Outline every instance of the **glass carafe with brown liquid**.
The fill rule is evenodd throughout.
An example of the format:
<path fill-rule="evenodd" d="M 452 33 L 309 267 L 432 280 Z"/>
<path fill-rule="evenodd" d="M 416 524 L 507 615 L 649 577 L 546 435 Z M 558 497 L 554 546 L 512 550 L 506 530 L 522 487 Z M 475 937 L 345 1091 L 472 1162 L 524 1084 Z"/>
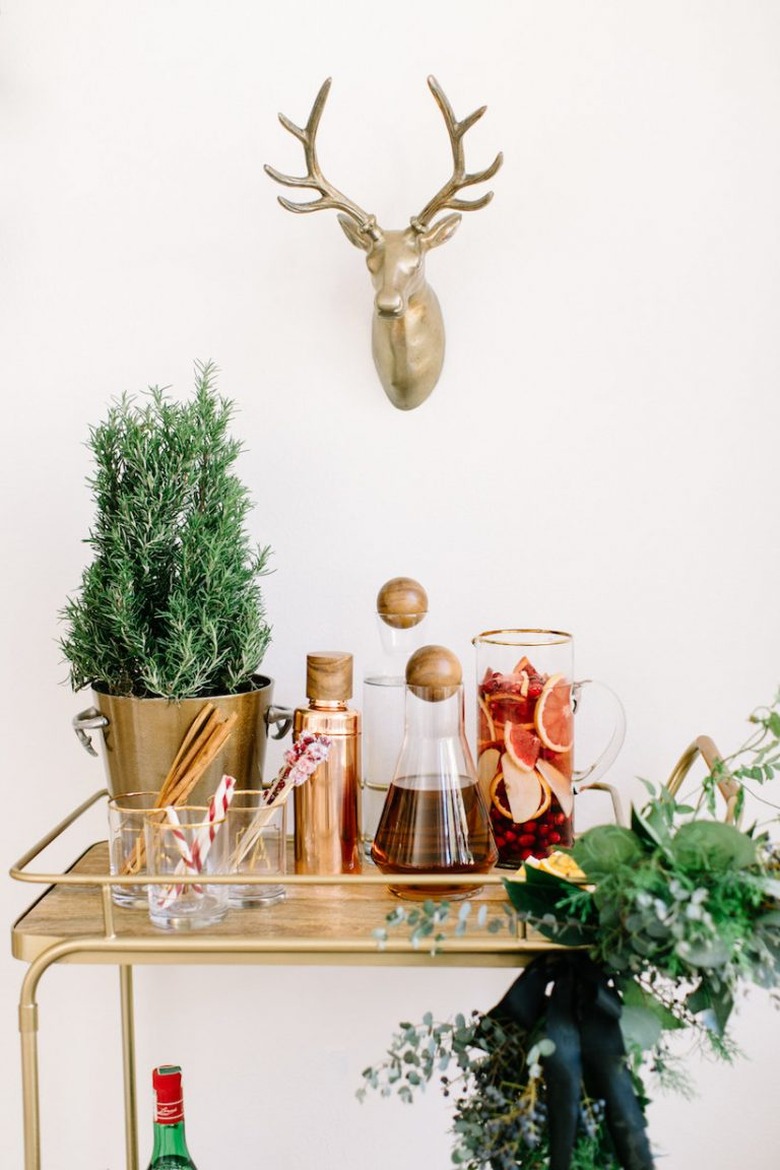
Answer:
<path fill-rule="evenodd" d="M 496 862 L 497 853 L 486 806 L 478 785 L 474 764 L 465 738 L 462 672 L 457 656 L 442 646 L 424 646 L 412 655 L 406 667 L 406 716 L 404 741 L 375 835 L 371 856 L 381 872 L 391 875 L 437 874 L 476 875 L 487 873 Z M 477 892 L 480 886 L 468 884 L 418 885 L 412 884 L 389 885 L 392 893 L 409 898 L 461 898 Z"/>
<path fill-rule="evenodd" d="M 372 843 L 403 741 L 405 724 L 405 667 L 410 656 L 425 641 L 424 627 L 428 609 L 427 595 L 422 585 L 410 577 L 396 577 L 384 583 L 377 596 L 377 625 L 379 632 L 381 651 L 366 673 L 363 684 L 362 826 L 365 852 L 369 857 Z"/>

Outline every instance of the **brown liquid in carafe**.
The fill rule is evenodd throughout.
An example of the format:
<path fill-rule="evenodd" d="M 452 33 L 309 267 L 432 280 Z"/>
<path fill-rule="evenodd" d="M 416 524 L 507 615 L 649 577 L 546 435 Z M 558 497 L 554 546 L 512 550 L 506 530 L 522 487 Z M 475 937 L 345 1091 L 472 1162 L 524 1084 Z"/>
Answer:
<path fill-rule="evenodd" d="M 415 777 L 398 777 L 390 786 L 372 848 L 372 858 L 383 873 L 404 875 L 418 873 L 478 874 L 488 872 L 495 862 L 497 854 L 484 803 L 476 786 L 469 777 L 460 777 L 458 786 L 449 783 L 443 788 L 438 777 Z M 393 893 L 410 898 L 466 897 L 481 887 L 456 884 L 429 886 L 402 885 L 389 887 Z"/>

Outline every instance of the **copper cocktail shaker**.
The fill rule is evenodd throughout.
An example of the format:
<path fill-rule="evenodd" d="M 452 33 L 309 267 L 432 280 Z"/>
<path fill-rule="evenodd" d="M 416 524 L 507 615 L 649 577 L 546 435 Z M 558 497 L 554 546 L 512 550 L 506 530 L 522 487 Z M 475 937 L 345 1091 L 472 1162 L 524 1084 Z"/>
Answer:
<path fill-rule="evenodd" d="M 306 689 L 309 705 L 294 712 L 293 740 L 306 733 L 319 733 L 329 736 L 332 744 L 328 757 L 294 793 L 295 828 L 294 835 L 296 873 L 310 874 L 357 873 L 361 868 L 360 768 L 361 750 L 361 715 L 346 705 L 352 694 L 353 660 L 349 653 L 328 651 L 307 654 L 307 680 Z"/>

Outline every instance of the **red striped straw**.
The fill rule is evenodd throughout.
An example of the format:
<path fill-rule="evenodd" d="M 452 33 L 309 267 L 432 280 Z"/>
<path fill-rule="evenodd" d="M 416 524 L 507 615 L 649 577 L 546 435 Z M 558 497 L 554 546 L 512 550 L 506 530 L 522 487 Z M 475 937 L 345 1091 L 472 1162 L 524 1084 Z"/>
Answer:
<path fill-rule="evenodd" d="M 201 869 L 217 832 L 227 813 L 236 787 L 236 780 L 227 774 L 223 776 L 209 803 L 206 822 L 199 830 L 193 846 L 193 856 Z"/>
<path fill-rule="evenodd" d="M 182 872 L 196 873 L 201 871 L 201 865 L 190 849 L 177 814 L 173 806 L 165 806 L 164 811 L 171 830 L 171 834 L 181 859 L 177 868 Z M 176 898 L 181 896 L 184 888 L 180 884 L 163 887 L 162 908 L 170 906 Z M 192 887 L 196 892 L 200 892 L 202 888 L 198 884 Z"/>
<path fill-rule="evenodd" d="M 166 806 L 164 810 L 172 832 L 172 836 L 185 867 L 193 872 L 201 872 L 201 866 L 198 859 L 190 849 L 185 835 L 181 827 L 181 823 L 175 810 L 172 806 Z"/>

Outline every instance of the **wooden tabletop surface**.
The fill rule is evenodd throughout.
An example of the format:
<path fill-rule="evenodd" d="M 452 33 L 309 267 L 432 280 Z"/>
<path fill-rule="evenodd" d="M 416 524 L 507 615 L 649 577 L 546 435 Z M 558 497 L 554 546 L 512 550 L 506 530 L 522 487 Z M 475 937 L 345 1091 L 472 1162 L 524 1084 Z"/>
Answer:
<path fill-rule="evenodd" d="M 30 963 L 50 947 L 69 942 L 70 948 L 58 961 L 100 963 L 155 963 L 208 962 L 403 965 L 520 966 L 551 945 L 537 936 L 519 937 L 520 929 L 505 915 L 506 893 L 500 884 L 488 885 L 472 898 L 467 931 L 460 937 L 454 935 L 459 903 L 451 902 L 450 921 L 443 927 L 446 937 L 433 956 L 427 940 L 414 947 L 407 923 L 388 928 L 388 942 L 382 947 L 372 932 L 385 926 L 386 916 L 401 905 L 411 912 L 416 903 L 393 896 L 383 884 L 365 884 L 353 876 L 336 885 L 288 883 L 286 899 L 274 905 L 248 909 L 230 909 L 223 922 L 205 932 L 166 932 L 153 927 L 145 910 L 112 906 L 113 934 L 106 938 L 100 880 L 105 883 L 108 871 L 107 842 L 91 845 L 67 873 L 96 876 L 96 886 L 56 884 L 46 889 L 18 920 L 12 929 L 12 953 L 19 959 Z M 481 905 L 487 905 L 486 922 L 480 926 L 476 920 Z M 502 928 L 494 933 L 487 928 L 491 920 L 501 920 Z M 377 873 L 369 862 L 366 871 Z"/>

